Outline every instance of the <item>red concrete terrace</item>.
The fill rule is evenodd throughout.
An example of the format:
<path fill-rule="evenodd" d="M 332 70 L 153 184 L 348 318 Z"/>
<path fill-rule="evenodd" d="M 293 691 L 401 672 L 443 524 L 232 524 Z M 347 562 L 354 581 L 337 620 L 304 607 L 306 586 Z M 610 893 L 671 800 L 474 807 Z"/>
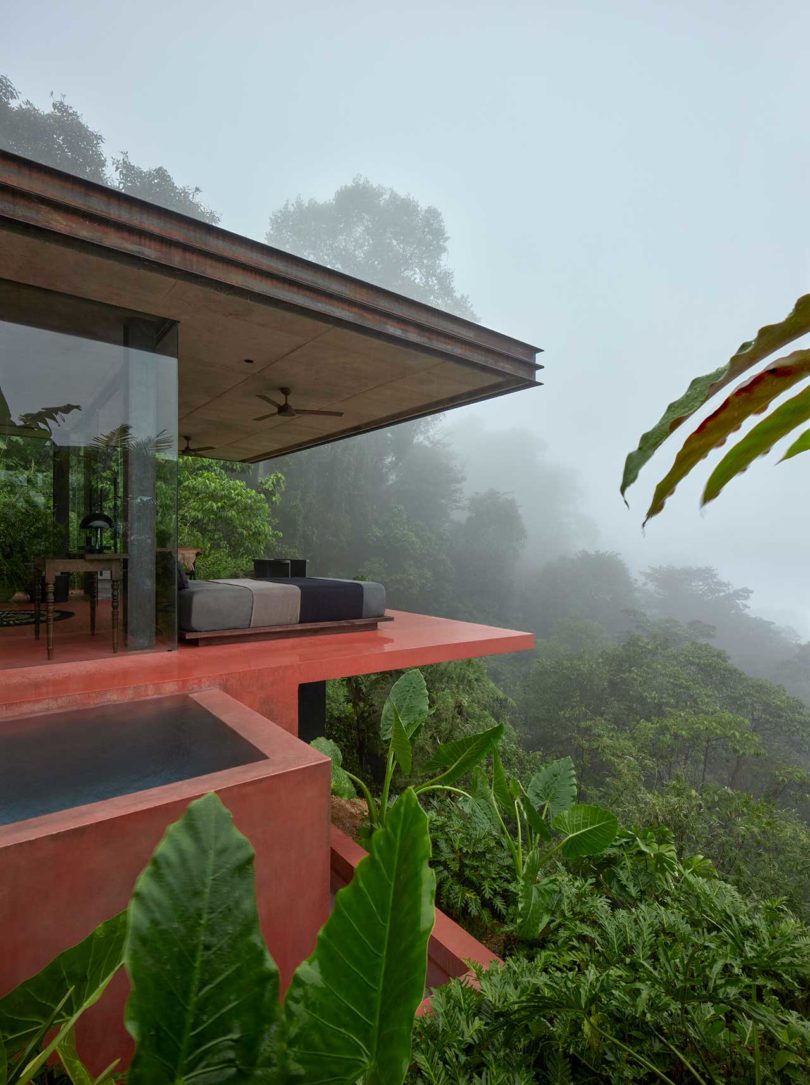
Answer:
<path fill-rule="evenodd" d="M 534 641 L 532 634 L 399 611 L 390 611 L 395 620 L 370 631 L 197 647 L 179 647 L 178 651 L 122 654 L 101 659 L 61 662 L 58 655 L 51 664 L 45 663 L 42 646 L 31 640 L 32 664 L 4 671 L 0 680 L 0 718 L 218 687 L 294 734 L 298 732 L 298 686 L 308 683 L 532 649 Z"/>

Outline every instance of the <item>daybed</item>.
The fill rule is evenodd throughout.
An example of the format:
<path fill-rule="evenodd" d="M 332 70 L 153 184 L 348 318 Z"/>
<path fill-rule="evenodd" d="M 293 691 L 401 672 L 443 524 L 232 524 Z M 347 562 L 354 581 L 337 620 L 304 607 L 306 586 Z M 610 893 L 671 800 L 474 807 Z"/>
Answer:
<path fill-rule="evenodd" d="M 262 579 L 188 580 L 178 593 L 178 620 L 180 640 L 201 643 L 236 637 L 289 636 L 301 633 L 348 631 L 376 627 L 379 622 L 392 620 L 385 613 L 385 590 L 381 583 L 310 577 Z"/>

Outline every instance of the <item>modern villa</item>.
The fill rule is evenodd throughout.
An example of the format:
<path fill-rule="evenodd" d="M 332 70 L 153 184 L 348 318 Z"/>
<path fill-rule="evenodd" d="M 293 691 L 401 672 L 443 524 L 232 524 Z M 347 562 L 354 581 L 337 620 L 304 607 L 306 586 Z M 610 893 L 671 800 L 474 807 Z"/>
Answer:
<path fill-rule="evenodd" d="M 0 963 L 0 996 L 125 905 L 134 882 L 165 829 L 195 796 L 217 790 L 256 850 L 257 890 L 264 933 L 285 981 L 310 950 L 330 906 L 330 890 L 348 879 L 359 850 L 329 828 L 329 761 L 307 744 L 322 729 L 327 680 L 530 649 L 534 638 L 528 633 L 385 609 L 384 594 L 333 580 L 328 600 L 305 578 L 272 576 L 273 599 L 259 574 L 254 585 L 218 583 L 189 618 L 188 602 L 202 590 L 185 587 L 177 563 L 187 545 L 177 527 L 178 458 L 185 453 L 250 464 L 536 386 L 538 348 L 271 247 L 0 150 L 0 923 L 5 934 Z M 124 1043 L 120 1022 L 125 985 L 121 976 L 81 1024 L 80 1040 L 90 1066 L 105 1066 Z M 463 969 L 476 944 L 441 916 L 431 952 L 433 981 Z"/>

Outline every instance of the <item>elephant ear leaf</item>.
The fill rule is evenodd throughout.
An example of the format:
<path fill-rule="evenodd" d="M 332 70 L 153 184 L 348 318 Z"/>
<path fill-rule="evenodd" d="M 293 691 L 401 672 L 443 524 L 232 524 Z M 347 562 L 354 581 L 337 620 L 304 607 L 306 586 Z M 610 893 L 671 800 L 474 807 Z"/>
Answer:
<path fill-rule="evenodd" d="M 424 994 L 428 940 L 433 926 L 435 878 L 429 865 L 430 849 L 427 818 L 410 788 L 393 805 L 384 827 L 373 833 L 370 856 L 359 863 L 351 883 L 337 894 L 332 914 L 320 933 L 314 954 L 298 968 L 285 1000 L 286 1044 L 290 1065 L 285 1081 L 354 1085 L 359 1079 L 368 1085 L 401 1085 L 410 1063 L 411 1033 L 415 1012 Z"/>
<path fill-rule="evenodd" d="M 170 827 L 138 881 L 129 908 L 129 923 L 125 959 L 132 986 L 125 1022 L 137 1045 L 127 1085 L 171 1085 L 186 1081 L 207 1085 L 253 1081 L 266 1033 L 278 1015 L 278 973 L 260 933 L 254 882 L 254 852 L 248 840 L 235 828 L 230 814 L 216 795 L 210 794 L 192 803 L 181 820 Z"/>
<path fill-rule="evenodd" d="M 422 767 L 422 772 L 431 777 L 423 784 L 417 787 L 417 791 L 436 785 L 452 785 L 467 775 L 492 751 L 498 746 L 503 736 L 504 729 L 503 725 L 497 725 L 493 728 L 439 745 L 430 758 Z"/>
<path fill-rule="evenodd" d="M 519 938 L 529 941 L 537 939 L 548 924 L 552 920 L 559 905 L 561 894 L 558 883 L 553 877 L 538 883 L 531 879 L 523 879 L 518 886 L 518 904 L 515 931 Z"/>
<path fill-rule="evenodd" d="M 645 519 L 645 523 L 662 511 L 669 497 L 674 493 L 677 486 L 702 459 L 719 446 L 750 417 L 767 409 L 774 400 L 810 374 L 810 350 L 800 350 L 792 353 L 736 388 L 689 436 L 678 453 L 669 472 L 657 485 Z"/>
<path fill-rule="evenodd" d="M 642 468 L 669 436 L 717 393 L 770 354 L 810 331 L 810 293 L 799 298 L 790 314 L 782 322 L 762 327 L 752 341 L 743 343 L 727 363 L 710 373 L 694 379 L 681 397 L 671 403 L 657 424 L 642 436 L 636 449 L 626 459 L 621 488 L 622 497 L 636 480 Z"/>
<path fill-rule="evenodd" d="M 564 857 L 571 859 L 599 854 L 607 849 L 612 843 L 618 831 L 618 822 L 616 816 L 601 808 L 586 804 L 577 804 L 557 815 L 552 826 L 565 836 L 558 849 Z"/>
<path fill-rule="evenodd" d="M 393 728 L 394 712 L 398 713 L 401 722 L 408 737 L 413 739 L 428 716 L 428 692 L 424 677 L 417 668 L 406 672 L 395 682 L 384 705 L 381 717 L 380 732 L 382 740 L 387 743 L 391 738 Z"/>
<path fill-rule="evenodd" d="M 122 967 L 126 924 L 126 913 L 121 913 L 102 924 L 80 943 L 63 952 L 34 977 L 24 982 L 0 1000 L 0 1033 L 8 1058 L 26 1048 L 39 1046 L 36 1041 L 53 1029 L 70 1029 L 81 1014 L 99 999 L 114 975 Z"/>
<path fill-rule="evenodd" d="M 749 467 L 754 460 L 770 451 L 776 442 L 783 438 L 795 428 L 810 419 L 810 389 L 805 389 L 769 414 L 760 422 L 740 441 L 729 450 L 708 478 L 700 503 L 704 505 L 715 499 L 730 481 Z"/>
<path fill-rule="evenodd" d="M 536 809 L 542 812 L 544 808 L 552 819 L 575 803 L 577 795 L 577 784 L 574 762 L 569 755 L 542 767 L 532 778 L 526 790 L 530 800 Z"/>

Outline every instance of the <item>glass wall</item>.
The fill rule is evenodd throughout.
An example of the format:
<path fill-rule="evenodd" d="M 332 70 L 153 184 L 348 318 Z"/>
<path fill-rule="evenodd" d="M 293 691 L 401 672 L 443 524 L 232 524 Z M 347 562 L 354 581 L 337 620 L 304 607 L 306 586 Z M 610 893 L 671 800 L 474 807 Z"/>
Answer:
<path fill-rule="evenodd" d="M 177 407 L 177 329 L 174 323 L 0 280 L 0 666 L 26 665 L 46 660 L 47 585 L 53 584 L 52 658 L 92 658 L 120 649 L 172 648 L 176 645 Z"/>

